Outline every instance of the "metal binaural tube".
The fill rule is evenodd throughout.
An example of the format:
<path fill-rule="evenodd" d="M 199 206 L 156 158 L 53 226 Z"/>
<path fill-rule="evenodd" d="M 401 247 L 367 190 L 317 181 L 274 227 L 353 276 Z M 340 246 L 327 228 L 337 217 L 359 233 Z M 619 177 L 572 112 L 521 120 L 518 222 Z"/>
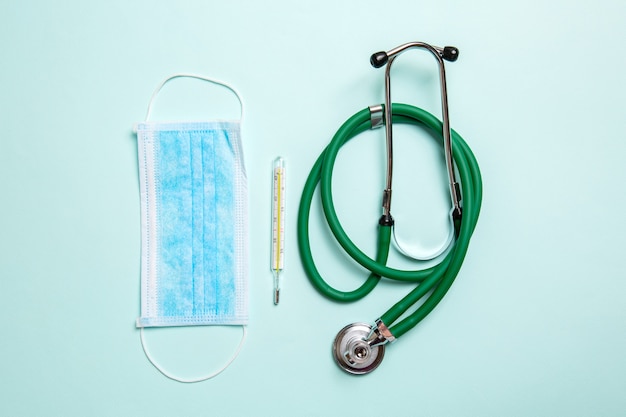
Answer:
<path fill-rule="evenodd" d="M 386 184 L 383 196 L 383 216 L 388 217 L 390 216 L 391 197 L 392 189 L 393 163 L 393 148 L 392 117 L 391 94 L 390 71 L 391 65 L 395 57 L 395 56 L 388 60 L 385 72 L 385 106 L 384 110 L 385 114 L 385 131 L 386 143 L 387 161 Z"/>
<path fill-rule="evenodd" d="M 411 42 L 399 46 L 386 52 L 380 52 L 373 54 L 370 60 L 373 66 L 378 67 L 386 64 L 385 77 L 385 120 L 387 159 L 386 187 L 383 196 L 383 215 L 389 216 L 390 212 L 392 185 L 393 155 L 393 135 L 391 101 L 391 86 L 390 75 L 391 67 L 396 57 L 403 52 L 412 48 L 422 48 L 430 51 L 437 60 L 439 69 L 442 113 L 442 130 L 444 142 L 444 150 L 449 181 L 450 196 L 454 208 L 453 216 L 460 217 L 461 213 L 460 201 L 461 197 L 459 187 L 454 170 L 447 94 L 447 90 L 444 60 L 455 61 L 458 57 L 459 53 L 457 48 L 453 47 L 440 48 L 421 42 Z"/>

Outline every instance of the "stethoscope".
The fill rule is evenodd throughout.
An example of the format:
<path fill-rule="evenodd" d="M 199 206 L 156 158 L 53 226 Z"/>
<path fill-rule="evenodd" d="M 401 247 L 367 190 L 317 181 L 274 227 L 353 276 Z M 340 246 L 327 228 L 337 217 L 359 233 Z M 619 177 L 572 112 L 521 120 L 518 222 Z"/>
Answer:
<path fill-rule="evenodd" d="M 387 52 L 379 52 L 371 55 L 370 63 L 377 68 L 387 65 L 385 73 L 385 105 L 370 106 L 352 116 L 341 126 L 315 163 L 305 183 L 298 213 L 298 242 L 303 266 L 314 287 L 325 296 L 337 301 L 347 302 L 361 299 L 373 290 L 382 277 L 400 281 L 416 283 L 416 287 L 371 324 L 353 322 L 340 330 L 334 340 L 332 350 L 334 359 L 341 369 L 352 374 L 366 374 L 375 369 L 383 359 L 386 344 L 395 341 L 414 327 L 432 311 L 449 290 L 461 267 L 480 212 L 482 193 L 481 175 L 476 159 L 466 143 L 450 126 L 449 119 L 444 61 L 455 61 L 460 53 L 456 47 L 439 48 L 422 42 L 411 42 L 399 46 Z M 403 270 L 387 267 L 387 263 L 394 225 L 391 209 L 393 158 L 393 123 L 415 125 L 431 130 L 443 143 L 452 207 L 450 213 L 451 234 L 444 245 L 432 253 L 412 257 L 418 260 L 434 259 L 435 265 L 423 269 Z M 341 226 L 334 208 L 332 193 L 333 168 L 339 150 L 346 142 L 365 131 L 384 125 L 385 129 L 387 160 L 386 183 L 382 200 L 382 215 L 378 222 L 377 258 L 372 259 L 355 245 Z M 442 121 L 424 110 L 407 104 L 391 103 L 390 72 L 392 64 L 399 54 L 411 48 L 425 49 L 435 57 L 438 63 L 441 89 Z M 360 287 L 352 291 L 341 291 L 332 287 L 322 278 L 313 260 L 309 238 L 309 217 L 313 195 L 319 182 L 324 215 L 335 238 L 348 255 L 371 273 Z M 411 255 L 400 248 L 401 253 Z"/>

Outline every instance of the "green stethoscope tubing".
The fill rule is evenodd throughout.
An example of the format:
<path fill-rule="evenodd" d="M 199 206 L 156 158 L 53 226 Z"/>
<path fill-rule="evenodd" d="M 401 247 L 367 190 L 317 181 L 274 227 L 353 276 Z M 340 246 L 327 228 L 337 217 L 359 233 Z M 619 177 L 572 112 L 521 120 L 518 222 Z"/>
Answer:
<path fill-rule="evenodd" d="M 382 277 L 400 281 L 419 283 L 416 287 L 380 317 L 397 339 L 414 327 L 431 312 L 446 294 L 460 270 L 479 216 L 482 199 L 482 182 L 480 170 L 474 154 L 464 140 L 452 129 L 451 134 L 453 156 L 461 182 L 463 202 L 463 213 L 460 222 L 455 222 L 456 242 L 439 264 L 423 270 L 400 270 L 386 266 L 391 240 L 391 226 L 379 224 L 376 260 L 371 258 L 360 250 L 350 239 L 341 225 L 335 210 L 332 195 L 332 179 L 334 163 L 340 148 L 352 138 L 371 128 L 369 109 L 364 109 L 349 118 L 339 129 L 329 144 L 320 155 L 312 168 L 304 186 L 298 214 L 297 231 L 300 254 L 306 273 L 314 287 L 325 296 L 336 301 L 349 302 L 363 298 L 373 290 Z M 329 285 L 320 275 L 312 255 L 309 237 L 309 220 L 312 198 L 319 182 L 323 211 L 328 224 L 335 238 L 349 256 L 371 273 L 360 287 L 352 291 L 340 291 Z M 395 102 L 392 106 L 393 123 L 417 125 L 429 129 L 443 141 L 441 121 L 431 114 L 417 107 Z M 426 295 L 429 295 L 418 308 L 398 323 L 389 326 Z"/>

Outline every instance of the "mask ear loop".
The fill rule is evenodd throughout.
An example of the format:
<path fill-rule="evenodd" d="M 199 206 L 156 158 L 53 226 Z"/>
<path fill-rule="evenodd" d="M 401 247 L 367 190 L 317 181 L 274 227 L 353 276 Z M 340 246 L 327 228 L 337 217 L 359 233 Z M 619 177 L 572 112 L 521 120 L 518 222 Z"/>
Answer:
<path fill-rule="evenodd" d="M 244 344 L 247 334 L 246 325 L 242 325 L 242 338 L 236 350 L 231 358 L 222 367 L 210 374 L 196 378 L 180 378 L 167 371 L 155 361 L 146 346 L 144 335 L 144 327 L 140 327 L 140 337 L 143 350 L 147 358 L 158 371 L 168 378 L 181 383 L 193 383 L 205 381 L 218 375 L 224 371 L 238 356 Z M 145 122 L 148 122 L 152 112 L 152 108 L 155 98 L 166 83 L 176 78 L 192 78 L 208 82 L 225 87 L 234 93 L 240 104 L 240 123 L 243 123 L 244 113 L 244 107 L 242 98 L 235 88 L 222 81 L 195 74 L 187 73 L 177 73 L 166 78 L 160 83 L 151 96 L 145 118 Z"/>
<path fill-rule="evenodd" d="M 222 86 L 230 90 L 237 98 L 239 102 L 240 106 L 240 121 L 243 122 L 244 114 L 244 108 L 243 101 L 240 95 L 235 88 L 226 83 L 222 81 L 199 75 L 195 74 L 187 73 L 178 73 L 168 77 L 163 80 L 155 90 L 151 96 L 146 114 L 145 121 L 147 122 L 151 116 L 153 103 L 156 97 L 165 84 L 170 81 L 176 78 L 192 78 L 209 82 L 218 85 Z"/>
<path fill-rule="evenodd" d="M 241 325 L 243 331 L 241 340 L 236 350 L 229 360 L 219 369 L 207 375 L 195 378 L 180 378 L 165 370 L 153 357 L 146 346 L 144 335 L 144 328 L 140 328 L 140 337 L 144 353 L 153 366 L 166 377 L 178 382 L 185 383 L 195 383 L 205 381 L 218 375 L 228 368 L 233 361 L 237 358 L 245 342 L 247 334 L 246 325 Z"/>

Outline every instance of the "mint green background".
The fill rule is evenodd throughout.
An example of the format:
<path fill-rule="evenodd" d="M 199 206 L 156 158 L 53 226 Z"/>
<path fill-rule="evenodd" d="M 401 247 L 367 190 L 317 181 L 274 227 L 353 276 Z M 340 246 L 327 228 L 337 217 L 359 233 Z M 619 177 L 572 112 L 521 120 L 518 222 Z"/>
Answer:
<path fill-rule="evenodd" d="M 301 416 L 353 415 L 494 416 L 626 416 L 626 267 L 624 263 L 626 144 L 624 24 L 626 3 L 616 0 L 586 1 L 318 1 L 314 2 L 176 1 L 43 2 L 26 0 L 0 3 L 0 414 L 8 416 L 248 415 Z M 343 373 L 331 362 L 330 345 L 339 328 L 353 321 L 373 321 L 409 289 L 386 283 L 360 303 L 338 306 L 317 294 L 306 279 L 297 254 L 295 222 L 300 190 L 311 165 L 339 125 L 356 111 L 383 100 L 383 72 L 369 67 L 369 54 L 414 40 L 459 46 L 461 59 L 448 67 L 452 126 L 464 136 L 478 157 L 484 176 L 484 209 L 463 269 L 445 300 L 422 324 L 389 347 L 383 364 L 371 375 L 356 378 Z M 239 358 L 217 379 L 194 385 L 179 384 L 160 375 L 145 358 L 133 320 L 139 315 L 140 231 L 136 147 L 131 125 L 143 119 L 150 95 L 164 77 L 184 70 L 230 81 L 242 94 L 247 108 L 243 130 L 250 189 L 250 322 L 248 339 Z M 414 219 L 400 229 L 410 238 L 437 241 L 443 230 L 435 220 L 447 203 L 439 155 L 424 141 L 398 140 L 398 166 L 394 206 Z M 336 194 L 339 214 L 356 241 L 371 252 L 382 182 L 382 142 L 362 140 L 345 146 L 337 166 Z M 218 367 L 238 342 L 239 328 L 157 329 L 146 334 L 152 350 L 168 368 L 190 377 Z M 272 306 L 269 265 L 270 163 L 280 153 L 289 167 L 286 267 L 281 305 Z M 182 81 L 163 90 L 154 119 L 237 113 L 231 97 L 210 86 Z M 412 102 L 438 113 L 437 77 L 432 57 L 411 51 L 394 66 L 394 101 Z M 338 256 L 315 207 L 311 226 L 316 259 L 328 280 L 345 289 L 355 287 L 363 273 Z M 398 137 L 420 134 L 399 128 Z"/>

